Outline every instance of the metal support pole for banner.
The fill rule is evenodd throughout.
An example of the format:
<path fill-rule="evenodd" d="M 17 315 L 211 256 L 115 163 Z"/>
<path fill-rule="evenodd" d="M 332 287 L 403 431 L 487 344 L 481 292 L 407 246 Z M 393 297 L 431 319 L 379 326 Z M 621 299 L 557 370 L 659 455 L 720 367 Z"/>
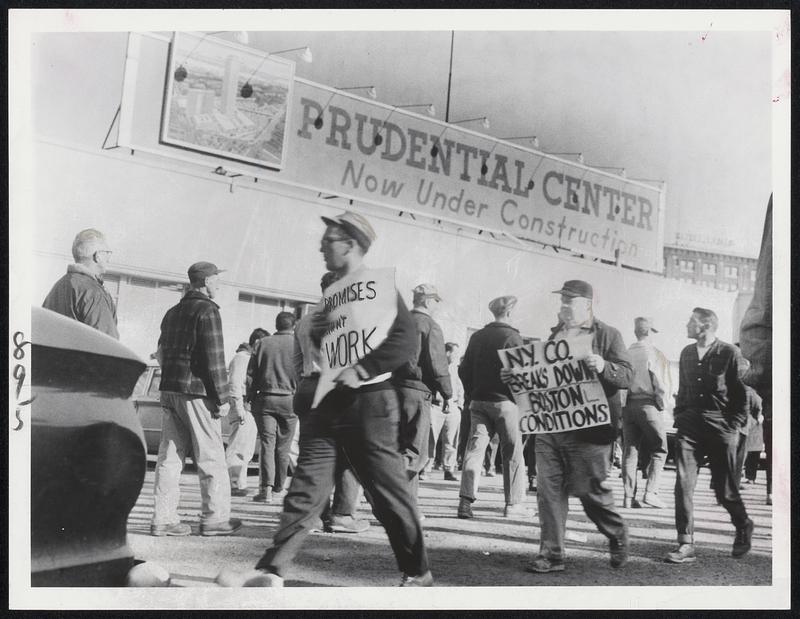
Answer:
<path fill-rule="evenodd" d="M 446 107 L 445 122 L 449 122 L 449 111 L 451 90 L 452 74 L 453 55 L 454 37 L 454 31 L 451 31 L 451 43 L 449 63 L 449 68 L 448 81 L 446 101 Z"/>
<path fill-rule="evenodd" d="M 110 150 L 114 149 L 119 148 L 118 144 L 111 147 L 107 147 L 107 142 L 110 135 L 116 122 L 119 117 L 121 110 L 121 102 L 117 109 L 111 122 L 106 135 L 103 141 L 101 149 L 106 150 Z"/>

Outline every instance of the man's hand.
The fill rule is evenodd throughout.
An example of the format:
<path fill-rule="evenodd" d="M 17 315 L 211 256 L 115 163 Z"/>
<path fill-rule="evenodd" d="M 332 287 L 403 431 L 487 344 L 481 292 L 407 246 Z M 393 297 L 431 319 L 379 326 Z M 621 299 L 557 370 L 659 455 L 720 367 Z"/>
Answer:
<path fill-rule="evenodd" d="M 211 411 L 212 416 L 215 420 L 227 416 L 230 409 L 230 405 L 227 401 L 215 409 Z"/>
<path fill-rule="evenodd" d="M 590 369 L 594 371 L 598 374 L 602 373 L 605 366 L 605 361 L 600 355 L 596 354 L 591 354 L 586 357 L 585 361 L 587 365 Z"/>
<path fill-rule="evenodd" d="M 441 408 L 442 412 L 446 414 L 450 412 L 449 405 L 450 405 L 450 401 L 448 399 L 444 399 L 442 403 Z"/>
<path fill-rule="evenodd" d="M 510 383 L 513 376 L 513 371 L 508 368 L 502 368 L 500 371 L 500 377 L 502 382 L 507 384 Z"/>
<path fill-rule="evenodd" d="M 334 381 L 338 386 L 346 387 L 352 389 L 357 389 L 362 382 L 355 369 L 351 368 L 347 368 L 337 375 Z"/>

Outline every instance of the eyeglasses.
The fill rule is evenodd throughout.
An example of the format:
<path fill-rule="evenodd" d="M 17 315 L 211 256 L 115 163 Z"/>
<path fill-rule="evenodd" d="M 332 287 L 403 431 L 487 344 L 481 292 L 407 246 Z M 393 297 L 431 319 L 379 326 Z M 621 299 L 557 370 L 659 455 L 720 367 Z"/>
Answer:
<path fill-rule="evenodd" d="M 110 250 L 98 250 L 94 253 L 97 254 L 106 254 L 110 257 L 111 256 L 113 252 Z"/>
<path fill-rule="evenodd" d="M 348 237 L 343 236 L 337 237 L 332 237 L 324 236 L 321 240 L 321 244 L 329 245 L 337 241 L 347 241 L 352 240 Z"/>

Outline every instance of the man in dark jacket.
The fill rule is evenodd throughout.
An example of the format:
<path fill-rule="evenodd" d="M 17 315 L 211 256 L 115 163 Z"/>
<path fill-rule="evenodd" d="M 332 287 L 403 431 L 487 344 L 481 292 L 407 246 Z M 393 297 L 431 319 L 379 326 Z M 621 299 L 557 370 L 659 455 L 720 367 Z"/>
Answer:
<path fill-rule="evenodd" d="M 564 544 L 569 495 L 578 496 L 587 515 L 610 541 L 610 566 L 617 568 L 627 563 L 628 551 L 627 529 L 614 504 L 614 497 L 608 482 L 609 454 L 616 437 L 616 428 L 621 417 L 620 389 L 627 388 L 633 373 L 631 360 L 618 330 L 594 318 L 592 309 L 593 289 L 589 283 L 579 280 L 569 280 L 555 293 L 562 295 L 558 324 L 552 330 L 551 339 L 575 337 L 584 334 L 592 334 L 592 352 L 585 360 L 586 365 L 597 374 L 609 404 L 611 424 L 566 431 L 537 434 L 535 446 L 538 485 L 537 498 L 541 531 L 540 550 L 528 567 L 529 571 L 544 573 L 564 570 Z"/>
<path fill-rule="evenodd" d="M 230 482 L 226 465 L 220 418 L 227 415 L 230 403 L 221 320 L 218 306 L 213 300 L 219 287 L 218 275 L 221 271 L 211 262 L 197 262 L 188 269 L 190 289 L 178 304 L 168 310 L 162 321 L 157 355 L 162 369 L 160 386 L 163 415 L 161 439 L 155 473 L 154 493 L 155 501 L 151 534 L 157 536 L 182 536 L 191 534 L 190 525 L 180 522 L 177 511 L 180 495 L 179 481 L 186 454 L 192 449 L 199 476 L 202 508 L 200 531 L 205 536 L 228 535 L 241 528 L 241 520 L 230 518 Z"/>
<path fill-rule="evenodd" d="M 256 345 L 248 367 L 248 374 L 251 378 L 250 393 L 251 409 L 257 425 L 260 444 L 259 458 L 260 480 L 260 490 L 252 501 L 272 503 L 273 494 L 282 494 L 290 463 L 290 450 L 298 419 L 293 409 L 293 398 L 297 383 L 293 365 L 294 341 L 293 329 L 296 319 L 293 313 L 284 311 L 276 315 L 276 332 L 270 336 L 262 338 Z"/>
<path fill-rule="evenodd" d="M 431 400 L 440 394 L 445 404 L 453 396 L 442 330 L 431 316 L 431 308 L 441 300 L 435 287 L 430 284 L 422 284 L 413 289 L 413 307 L 411 314 L 416 326 L 416 343 L 415 350 L 406 363 L 394 372 L 393 380 L 398 392 L 401 408 L 400 431 L 400 448 L 407 461 L 407 468 L 414 496 L 418 493 L 419 477 L 428 459 L 428 446 L 431 423 Z"/>
<path fill-rule="evenodd" d="M 102 276 L 106 271 L 112 252 L 108 248 L 105 238 L 102 233 L 94 229 L 87 229 L 78 233 L 73 241 L 72 252 L 75 263 L 67 266 L 67 273 L 56 282 L 43 302 L 43 307 L 88 325 L 119 340 L 116 310 L 112 297 L 104 287 Z"/>
<path fill-rule="evenodd" d="M 217 583 L 223 586 L 283 586 L 283 578 L 295 556 L 329 501 L 338 459 L 343 452 L 361 482 L 374 513 L 385 529 L 402 575 L 401 586 L 431 586 L 433 582 L 415 498 L 411 493 L 404 460 L 398 449 L 399 406 L 396 392 L 390 380 L 392 373 L 410 358 L 415 348 L 416 332 L 413 320 L 400 295 L 396 292 L 397 314 L 386 338 L 354 364 L 341 371 L 335 379 L 337 387 L 325 395 L 315 409 L 310 410 L 300 438 L 300 455 L 272 544 L 251 571 L 242 573 L 224 570 L 217 576 Z M 365 271 L 362 259 L 377 236 L 371 225 L 361 214 L 346 212 L 334 218 L 323 218 L 326 228 L 320 247 L 327 269 L 345 277 Z M 330 327 L 328 316 L 321 313 L 316 330 L 316 340 Z"/>
<path fill-rule="evenodd" d="M 679 546 L 665 557 L 668 563 L 690 563 L 696 560 L 694 549 L 693 494 L 703 456 L 707 457 L 711 471 L 713 488 L 718 502 L 725 507 L 736 530 L 731 556 L 738 558 L 750 551 L 754 523 L 749 517 L 740 495 L 737 461 L 738 429 L 747 423 L 747 396 L 741 377 L 744 373 L 743 359 L 738 348 L 715 338 L 719 320 L 713 311 L 698 307 L 693 310 L 687 326 L 687 336 L 697 342 L 684 348 L 680 356 L 678 393 L 674 410 L 674 424 L 677 429 L 676 457 L 675 515 Z"/>
<path fill-rule="evenodd" d="M 524 504 L 525 488 L 525 470 L 518 410 L 508 387 L 500 379 L 501 363 L 497 351 L 522 345 L 523 341 L 518 331 L 509 324 L 511 313 L 518 300 L 512 295 L 495 298 L 488 307 L 496 319 L 471 335 L 459 372 L 466 395 L 470 400 L 471 427 L 469 440 L 463 462 L 459 504 L 457 514 L 459 518 L 466 519 L 473 518 L 472 505 L 476 498 L 486 448 L 493 434 L 497 432 L 500 437 L 500 446 L 503 459 L 503 481 L 506 507 L 504 513 L 506 517 L 517 517 L 527 515 Z"/>

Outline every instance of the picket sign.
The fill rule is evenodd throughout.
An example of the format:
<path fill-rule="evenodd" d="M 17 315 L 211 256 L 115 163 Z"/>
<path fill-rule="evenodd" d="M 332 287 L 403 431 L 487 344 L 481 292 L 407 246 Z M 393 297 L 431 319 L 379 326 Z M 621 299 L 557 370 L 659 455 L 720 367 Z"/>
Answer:
<path fill-rule="evenodd" d="M 335 386 L 334 380 L 339 373 L 355 364 L 385 340 L 397 316 L 397 295 L 394 268 L 367 269 L 363 268 L 336 281 L 324 290 L 322 303 L 328 316 L 329 328 L 321 340 L 321 364 L 320 376 L 312 406 L 317 407 L 322 400 Z"/>
<path fill-rule="evenodd" d="M 535 434 L 561 432 L 609 424 L 610 414 L 608 403 L 596 373 L 589 369 L 585 360 L 592 352 L 592 336 L 588 334 L 574 337 L 540 341 L 513 348 L 498 350 L 503 368 L 510 369 L 513 374 L 508 384 L 518 406 L 520 414 L 519 426 L 523 434 Z"/>

